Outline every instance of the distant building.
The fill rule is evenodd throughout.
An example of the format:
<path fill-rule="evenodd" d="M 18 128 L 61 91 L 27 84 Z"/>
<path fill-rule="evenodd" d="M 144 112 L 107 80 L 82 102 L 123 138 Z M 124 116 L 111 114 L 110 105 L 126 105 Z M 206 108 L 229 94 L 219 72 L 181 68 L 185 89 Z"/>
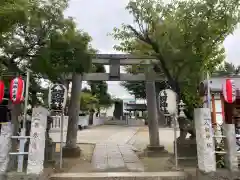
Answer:
<path fill-rule="evenodd" d="M 122 103 L 123 103 L 121 108 L 120 111 L 123 111 L 119 114 L 123 114 L 128 112 L 125 110 L 127 106 L 127 104 L 135 104 L 135 102 L 136 102 L 134 98 L 126 98 L 122 99 Z M 114 111 L 116 107 L 115 108 L 115 104 L 112 105 L 112 106 L 105 110 L 106 116 L 111 117 L 113 117 Z"/>
<path fill-rule="evenodd" d="M 240 76 L 230 76 L 226 77 L 214 77 L 210 78 L 209 83 L 211 95 L 210 103 L 211 107 L 212 122 L 214 127 L 217 127 L 216 135 L 222 135 L 221 128 L 222 127 L 217 125 L 222 123 L 224 122 L 228 124 L 235 124 L 236 138 L 236 143 L 237 151 L 239 151 L 240 153 Z M 234 82 L 236 89 L 236 100 L 235 102 L 231 104 L 226 102 L 222 92 L 224 82 L 225 84 L 226 79 L 232 79 Z M 207 101 L 206 92 L 207 85 L 207 81 L 205 80 L 200 86 L 200 91 L 204 97 L 204 106 L 206 106 Z M 220 138 L 217 139 L 221 140 Z"/>
<path fill-rule="evenodd" d="M 127 114 L 128 116 L 130 112 L 132 116 L 135 116 L 134 111 L 129 112 L 129 105 L 140 104 L 146 104 L 146 101 L 141 99 L 137 99 L 137 100 L 133 98 L 125 98 L 123 99 L 122 100 L 122 105 L 121 107 L 117 107 L 118 111 L 120 110 L 122 112 L 118 112 L 117 114 L 121 113 L 120 114 L 119 116 L 123 116 L 122 117 L 123 120 L 127 119 L 125 117 Z M 112 106 L 105 110 L 106 116 L 111 117 L 113 117 L 114 111 L 116 107 L 116 103 L 115 105 L 113 104 Z M 119 117 L 115 117 L 118 118 L 119 118 Z"/>
<path fill-rule="evenodd" d="M 127 105 L 130 104 L 136 104 L 136 100 L 133 98 L 130 98 L 126 99 L 122 99 L 123 101 L 123 114 L 128 112 L 127 110 L 126 112 Z"/>

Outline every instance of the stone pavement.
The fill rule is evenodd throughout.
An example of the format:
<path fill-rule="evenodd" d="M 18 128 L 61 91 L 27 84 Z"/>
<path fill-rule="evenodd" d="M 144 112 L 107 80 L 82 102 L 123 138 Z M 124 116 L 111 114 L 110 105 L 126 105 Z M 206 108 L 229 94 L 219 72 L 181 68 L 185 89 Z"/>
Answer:
<path fill-rule="evenodd" d="M 105 141 L 114 135 L 118 132 L 124 131 L 125 132 L 131 131 L 131 127 L 110 125 L 105 125 L 101 126 L 91 127 L 80 131 L 80 129 L 77 134 L 77 143 L 98 144 L 97 143 Z M 55 142 L 60 142 L 60 132 L 49 132 L 50 136 L 53 140 Z M 66 142 L 66 136 L 67 132 L 65 130 L 64 135 L 64 142 Z"/>
<path fill-rule="evenodd" d="M 130 140 L 135 134 L 138 130 L 138 128 L 130 127 L 129 128 L 118 131 L 107 139 L 105 141 L 97 143 L 95 147 L 92 159 L 92 164 L 96 172 L 97 171 L 110 171 L 114 172 L 125 171 L 144 171 L 144 169 L 143 165 L 134 152 L 132 146 L 127 144 Z"/>
<path fill-rule="evenodd" d="M 99 180 L 141 180 L 188 180 L 192 180 L 191 176 L 184 172 L 176 171 L 172 171 L 170 172 L 144 172 L 140 173 L 136 172 L 124 172 L 97 173 L 63 173 L 55 174 L 51 176 L 51 180 Z"/>

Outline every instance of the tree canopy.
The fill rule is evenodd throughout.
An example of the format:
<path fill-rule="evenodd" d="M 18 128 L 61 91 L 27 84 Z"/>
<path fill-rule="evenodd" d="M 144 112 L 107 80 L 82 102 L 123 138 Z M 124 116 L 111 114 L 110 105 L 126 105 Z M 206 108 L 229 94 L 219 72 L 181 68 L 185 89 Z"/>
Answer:
<path fill-rule="evenodd" d="M 115 49 L 125 52 L 141 55 L 148 55 L 157 59 L 158 63 L 154 65 L 154 70 L 159 73 L 163 73 L 169 85 L 185 102 L 188 106 L 192 108 L 199 105 L 200 101 L 197 95 L 197 88 L 202 78 L 202 74 L 208 71 L 210 73 L 225 59 L 225 52 L 222 44 L 227 35 L 231 34 L 239 21 L 239 12 L 240 0 L 211 0 L 197 1 L 199 0 L 186 1 L 174 0 L 167 4 L 160 0 L 131 0 L 126 8 L 134 18 L 134 25 L 124 24 L 119 28 L 115 28 L 112 34 L 114 38 L 120 41 L 120 44 L 115 46 Z"/>
<path fill-rule="evenodd" d="M 91 109 L 95 109 L 97 105 L 99 102 L 99 101 L 96 97 L 92 96 L 91 92 L 82 91 L 80 101 L 82 102 L 80 103 L 81 105 L 80 107 L 81 111 L 90 111 Z"/>
<path fill-rule="evenodd" d="M 5 0 L 0 2 L 0 8 L 1 6 L 0 13 L 0 20 L 1 24 L 0 29 L 0 36 L 1 36 L 9 31 L 16 25 L 19 23 L 21 24 L 22 23 L 26 21 L 27 19 L 28 14 L 27 13 L 30 8 L 32 8 L 34 3 L 31 3 L 27 0 L 20 0 L 16 1 L 12 0 Z"/>
<path fill-rule="evenodd" d="M 99 92 L 93 92 L 97 95 L 92 95 L 92 91 L 89 93 L 83 93 L 82 98 L 78 98 L 81 91 L 81 75 L 86 72 L 93 71 L 91 61 L 92 55 L 97 51 L 91 47 L 91 37 L 85 32 L 76 27 L 76 24 L 72 17 L 64 17 L 64 12 L 68 5 L 68 0 L 5 0 L 0 2 L 0 20 L 1 24 L 0 31 L 0 77 L 7 82 L 14 77 L 19 75 L 25 77 L 27 69 L 31 70 L 30 89 L 29 93 L 32 107 L 38 102 L 37 94 L 42 94 L 42 100 L 47 100 L 48 87 L 42 87 L 42 79 L 52 83 L 59 83 L 68 84 L 66 77 L 72 75 L 72 86 L 71 97 L 69 105 L 69 115 L 67 139 L 66 146 L 76 148 L 76 143 L 77 129 L 75 126 L 78 120 L 78 114 L 80 102 L 82 103 L 82 109 L 96 108 L 93 105 L 94 104 L 102 105 L 97 108 L 106 107 L 111 103 L 111 97 L 107 92 L 107 86 L 106 82 L 98 82 Z"/>
<path fill-rule="evenodd" d="M 129 82 L 125 81 L 127 82 L 121 82 L 121 84 L 125 89 L 129 91 L 130 94 L 135 96 L 135 98 L 144 99 L 146 98 L 146 91 L 145 82 L 143 81 Z M 134 65 L 126 67 L 125 66 L 125 71 L 128 73 L 136 74 L 137 73 L 144 73 L 144 65 L 140 65 L 142 64 L 138 65 Z M 167 83 L 164 81 L 160 81 L 162 82 L 155 82 L 156 92 L 157 93 L 161 92 L 159 91 L 166 88 L 167 87 Z"/>
<path fill-rule="evenodd" d="M 106 82 L 104 81 L 91 81 L 87 83 L 90 85 L 91 89 L 91 91 L 92 95 L 96 97 L 99 101 L 98 105 L 97 106 L 98 111 L 100 111 L 101 108 L 106 108 L 110 107 L 113 103 L 112 97 L 111 96 L 108 92 L 108 86 Z M 105 73 L 106 71 L 104 66 L 99 64 L 95 64 L 97 65 L 93 65 L 92 72 L 101 73 Z"/>
<path fill-rule="evenodd" d="M 235 66 L 235 65 L 231 63 L 225 62 L 225 63 L 217 68 L 216 69 L 213 73 L 215 74 L 213 75 L 222 76 L 226 76 L 235 75 L 239 75 L 240 73 L 240 66 Z"/>
<path fill-rule="evenodd" d="M 36 0 L 32 1 L 24 0 L 14 1 L 8 0 L 0 3 L 1 10 L 0 11 L 2 24 L 0 25 L 5 29 L 0 29 L 1 35 L 0 47 L 1 51 L 0 59 L 1 65 L 1 74 L 12 72 L 16 74 L 24 75 L 27 68 L 32 70 L 31 77 L 30 95 L 45 91 L 48 90 L 43 88 L 39 85 L 42 78 L 53 82 L 59 82 L 63 83 L 65 76 L 70 72 L 76 72 L 80 73 L 87 72 L 91 69 L 91 54 L 96 52 L 90 45 L 91 38 L 87 33 L 77 29 L 75 22 L 72 18 L 65 18 L 63 14 L 64 10 L 67 8 L 68 2 L 67 0 L 46 0 L 48 1 Z"/>

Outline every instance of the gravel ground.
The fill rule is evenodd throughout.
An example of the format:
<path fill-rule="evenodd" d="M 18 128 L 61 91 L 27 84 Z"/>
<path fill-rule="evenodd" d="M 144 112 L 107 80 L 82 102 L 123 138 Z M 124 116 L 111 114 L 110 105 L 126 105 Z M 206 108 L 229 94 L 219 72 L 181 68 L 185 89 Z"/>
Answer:
<path fill-rule="evenodd" d="M 174 159 L 173 155 L 174 151 L 173 141 L 174 143 L 174 133 L 172 128 L 159 128 L 159 132 L 160 144 L 163 145 L 168 152 L 168 154 L 163 157 L 147 157 L 142 153 L 146 147 L 149 143 L 149 135 L 148 128 L 144 127 L 139 129 L 139 130 L 135 135 L 128 143 L 135 147 L 140 159 L 144 166 L 145 172 L 157 172 L 173 170 L 175 169 Z M 184 171 L 186 171 L 194 175 L 196 174 L 196 167 L 184 167 L 184 165 L 180 165 L 180 169 L 184 169 Z M 179 134 L 179 132 L 177 132 L 177 137 Z"/>
<path fill-rule="evenodd" d="M 78 158 L 64 158 L 63 161 L 63 168 L 61 171 L 61 172 L 68 173 L 93 172 L 92 166 L 91 163 L 92 156 L 95 145 L 91 144 L 78 144 L 82 151 L 81 152 L 81 156 Z M 59 151 L 60 149 L 60 144 L 57 144 L 56 150 Z"/>

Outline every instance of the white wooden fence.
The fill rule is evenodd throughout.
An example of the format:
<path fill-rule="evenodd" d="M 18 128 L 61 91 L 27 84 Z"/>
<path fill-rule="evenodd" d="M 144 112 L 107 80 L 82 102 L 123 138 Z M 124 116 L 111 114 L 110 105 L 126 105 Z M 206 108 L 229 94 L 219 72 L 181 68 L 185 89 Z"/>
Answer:
<path fill-rule="evenodd" d="M 53 120 L 53 123 L 52 121 L 50 132 L 58 132 L 60 131 L 61 123 L 61 117 L 59 116 L 52 116 Z M 89 126 L 89 121 L 88 123 L 89 116 L 79 116 L 78 126 L 79 125 L 83 126 L 81 127 L 85 127 Z M 106 117 L 94 117 L 93 120 L 93 125 L 90 126 L 95 126 L 104 124 L 104 123 L 106 119 Z M 64 116 L 63 126 L 63 130 L 66 131 L 67 131 L 68 121 L 68 116 Z"/>
<path fill-rule="evenodd" d="M 145 120 L 141 119 L 127 119 L 127 125 L 130 126 L 145 126 Z"/>

